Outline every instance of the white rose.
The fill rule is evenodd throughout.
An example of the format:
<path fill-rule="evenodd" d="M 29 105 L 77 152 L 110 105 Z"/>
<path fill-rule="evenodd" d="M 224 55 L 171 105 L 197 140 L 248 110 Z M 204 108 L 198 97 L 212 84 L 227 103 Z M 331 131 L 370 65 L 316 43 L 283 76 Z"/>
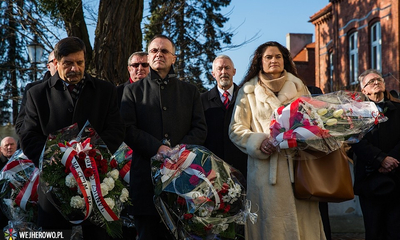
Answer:
<path fill-rule="evenodd" d="M 108 206 L 112 209 L 114 208 L 115 204 L 114 200 L 111 198 L 104 198 L 104 199 Z"/>
<path fill-rule="evenodd" d="M 117 180 L 119 176 L 119 171 L 116 169 L 112 170 L 112 171 L 107 173 L 107 177 L 111 177 L 115 180 Z"/>
<path fill-rule="evenodd" d="M 125 188 L 123 188 L 121 192 L 120 198 L 119 198 L 121 202 L 126 202 L 128 200 L 129 194 L 128 190 Z"/>
<path fill-rule="evenodd" d="M 82 197 L 78 196 L 74 196 L 71 198 L 70 205 L 72 208 L 83 209 L 85 205 L 84 200 Z"/>
<path fill-rule="evenodd" d="M 105 183 L 101 183 L 100 186 L 102 195 L 105 196 L 108 194 L 109 190 L 109 188 L 107 184 Z"/>
<path fill-rule="evenodd" d="M 110 191 L 113 189 L 115 185 L 114 180 L 113 178 L 107 177 L 109 178 L 105 178 L 103 181 L 103 183 L 107 184 L 109 188 L 109 192 Z"/>
<path fill-rule="evenodd" d="M 72 188 L 76 187 L 77 185 L 77 183 L 72 173 L 69 173 L 65 178 L 65 183 L 67 187 Z"/>

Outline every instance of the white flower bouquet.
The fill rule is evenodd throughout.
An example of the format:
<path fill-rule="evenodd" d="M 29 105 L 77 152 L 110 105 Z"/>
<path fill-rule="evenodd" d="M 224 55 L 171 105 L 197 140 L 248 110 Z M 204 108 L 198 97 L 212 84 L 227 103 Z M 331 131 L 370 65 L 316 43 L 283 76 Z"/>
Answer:
<path fill-rule="evenodd" d="M 105 228 L 110 236 L 114 237 L 118 237 L 122 236 L 122 222 L 119 217 L 124 205 L 128 203 L 129 194 L 125 183 L 122 179 L 119 174 L 118 164 L 93 128 L 87 123 L 77 135 L 77 125 L 75 124 L 49 135 L 45 148 L 42 161 L 40 180 L 45 184 L 41 184 L 43 192 L 64 217 L 72 223 L 78 224 L 88 219 L 95 224 Z"/>
<path fill-rule="evenodd" d="M 248 216 L 255 222 L 256 214 L 251 214 L 248 207 L 246 209 L 245 194 L 245 189 L 234 174 L 241 174 L 207 149 L 201 146 L 181 144 L 175 147 L 166 156 L 161 156 L 157 155 L 152 158 L 152 171 L 153 181 L 155 185 L 155 201 L 156 207 L 165 223 L 176 239 L 218 239 L 218 237 L 223 237 L 227 239 L 235 239 L 237 233 L 236 228 L 236 224 L 243 224 Z"/>
<path fill-rule="evenodd" d="M 329 153 L 339 148 L 342 142 L 351 143 L 356 143 L 377 123 L 386 121 L 388 119 L 378 109 L 374 103 L 369 101 L 362 101 L 363 95 L 357 92 L 339 91 L 312 97 L 300 97 L 287 106 L 283 106 L 274 111 L 270 125 L 270 133 L 279 149 L 296 148 L 300 150 L 311 150 Z"/>

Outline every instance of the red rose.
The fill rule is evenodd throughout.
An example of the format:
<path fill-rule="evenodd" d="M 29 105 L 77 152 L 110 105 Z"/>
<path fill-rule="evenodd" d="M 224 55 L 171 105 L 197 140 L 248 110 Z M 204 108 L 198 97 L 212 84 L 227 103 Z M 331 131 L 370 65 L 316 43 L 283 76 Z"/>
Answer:
<path fill-rule="evenodd" d="M 226 206 L 224 210 L 225 213 L 229 212 L 230 208 L 230 205 L 226 205 Z"/>
<path fill-rule="evenodd" d="M 86 154 L 83 152 L 79 152 L 78 156 L 78 160 L 84 159 L 83 160 L 86 158 Z"/>
<path fill-rule="evenodd" d="M 183 216 L 185 220 L 191 219 L 193 216 L 193 214 L 184 214 Z"/>
<path fill-rule="evenodd" d="M 182 206 L 186 204 L 186 200 L 184 198 L 180 197 L 178 197 L 177 202 L 178 204 Z"/>
<path fill-rule="evenodd" d="M 88 178 L 93 175 L 93 169 L 91 168 L 86 168 L 84 171 L 84 175 L 87 179 Z"/>
<path fill-rule="evenodd" d="M 113 168 L 113 169 L 117 168 L 118 164 L 116 160 L 114 159 L 112 159 L 110 163 L 111 168 Z"/>
<path fill-rule="evenodd" d="M 204 227 L 205 231 L 210 231 L 212 228 L 213 227 L 212 224 L 209 224 Z"/>
<path fill-rule="evenodd" d="M 96 151 L 95 149 L 91 149 L 91 151 L 90 149 L 88 155 L 91 157 L 95 157 L 97 152 Z"/>

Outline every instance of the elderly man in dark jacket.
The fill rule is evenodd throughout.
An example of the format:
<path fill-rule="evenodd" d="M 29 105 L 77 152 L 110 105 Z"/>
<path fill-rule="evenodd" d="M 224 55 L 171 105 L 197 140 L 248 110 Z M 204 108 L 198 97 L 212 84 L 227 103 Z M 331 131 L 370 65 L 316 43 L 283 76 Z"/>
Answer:
<path fill-rule="evenodd" d="M 148 48 L 148 58 L 150 66 L 150 73 L 146 78 L 125 87 L 120 110 L 126 125 L 126 144 L 133 149 L 133 153 L 130 177 L 130 195 L 133 206 L 133 212 L 139 240 L 158 240 L 167 238 L 169 234 L 161 221 L 153 203 L 154 189 L 151 178 L 150 158 L 159 153 L 164 154 L 170 149 L 167 145 L 163 145 L 163 141 L 169 141 L 172 147 L 181 143 L 202 145 L 206 137 L 206 126 L 199 93 L 195 86 L 180 80 L 176 77 L 172 66 L 176 60 L 174 43 L 165 35 L 157 35 L 150 42 Z"/>
<path fill-rule="evenodd" d="M 48 80 L 34 86 L 27 91 L 27 97 L 24 120 L 19 133 L 22 149 L 27 157 L 33 160 L 36 166 L 38 166 L 40 156 L 46 141 L 48 134 L 75 123 L 81 128 L 88 120 L 106 144 L 111 152 L 115 152 L 123 141 L 125 132 L 124 125 L 118 110 L 116 89 L 111 83 L 94 78 L 85 73 L 85 45 L 81 39 L 74 37 L 69 37 L 61 40 L 56 44 L 54 52 L 58 72 Z M 63 218 L 61 214 L 54 208 L 43 193 L 39 190 L 39 208 L 38 225 L 46 229 L 62 229 L 71 230 L 71 224 Z M 107 239 L 107 234 L 99 227 L 88 224 L 83 224 L 83 239 Z"/>
<path fill-rule="evenodd" d="M 228 130 L 239 87 L 233 83 L 233 78 L 236 72 L 234 65 L 230 57 L 225 55 L 220 55 L 214 59 L 213 63 L 212 72 L 213 77 L 216 79 L 216 86 L 207 92 L 202 94 L 201 98 L 204 110 L 207 126 L 207 137 L 204 146 L 242 173 L 245 178 L 247 175 L 247 155 L 238 149 L 230 140 L 228 134 Z M 224 95 L 225 93 L 229 95 L 226 98 Z M 243 183 L 245 186 L 245 181 Z"/>
<path fill-rule="evenodd" d="M 368 70 L 360 75 L 359 80 L 362 92 L 372 101 L 376 104 L 378 108 L 388 119 L 386 122 L 380 123 L 373 128 L 359 143 L 352 145 L 352 149 L 355 155 L 355 176 L 354 191 L 359 197 L 364 219 L 365 231 L 366 240 L 372 239 L 376 240 L 381 239 L 400 239 L 400 175 L 399 163 L 400 159 L 400 104 L 398 100 L 393 98 L 385 89 L 385 84 L 384 80 L 379 72 L 375 70 Z"/>

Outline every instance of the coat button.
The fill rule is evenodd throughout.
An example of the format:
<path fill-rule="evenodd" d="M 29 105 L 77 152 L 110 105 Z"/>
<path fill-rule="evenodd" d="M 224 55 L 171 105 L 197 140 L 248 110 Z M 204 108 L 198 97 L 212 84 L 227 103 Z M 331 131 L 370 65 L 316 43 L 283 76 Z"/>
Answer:
<path fill-rule="evenodd" d="M 164 134 L 164 137 L 167 138 L 170 136 L 168 134 Z"/>
<path fill-rule="evenodd" d="M 163 86 L 159 87 L 163 90 L 165 87 Z"/>
<path fill-rule="evenodd" d="M 161 108 L 165 111 L 166 109 L 167 111 L 167 107 L 166 107 Z"/>
<path fill-rule="evenodd" d="M 73 108 L 68 108 L 68 111 L 72 113 L 73 112 Z"/>

